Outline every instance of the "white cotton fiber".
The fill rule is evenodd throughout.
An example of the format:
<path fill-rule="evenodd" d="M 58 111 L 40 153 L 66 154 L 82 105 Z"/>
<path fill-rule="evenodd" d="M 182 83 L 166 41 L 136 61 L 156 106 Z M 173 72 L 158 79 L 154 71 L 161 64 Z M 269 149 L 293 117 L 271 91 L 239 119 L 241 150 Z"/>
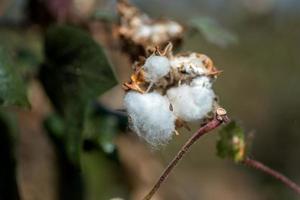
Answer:
<path fill-rule="evenodd" d="M 208 72 L 206 68 L 203 63 L 203 59 L 199 58 L 196 53 L 192 53 L 192 54 L 184 56 L 177 56 L 171 59 L 170 63 L 171 63 L 172 68 L 177 69 L 179 69 L 184 72 L 191 75 L 204 75 Z"/>
<path fill-rule="evenodd" d="M 196 79 L 189 85 L 184 84 L 178 87 L 172 88 L 167 91 L 167 95 L 173 107 L 174 113 L 176 116 L 188 122 L 202 119 L 211 111 L 212 111 L 215 94 L 211 88 L 211 84 L 209 78 L 205 77 L 201 77 Z"/>
<path fill-rule="evenodd" d="M 138 27 L 135 35 L 133 35 L 133 39 L 136 40 L 146 40 L 151 36 L 152 32 L 152 30 L 150 26 L 146 25 L 143 25 Z"/>
<path fill-rule="evenodd" d="M 212 85 L 211 79 L 209 77 L 205 76 L 201 76 L 201 77 L 194 78 L 191 83 L 191 86 L 199 86 L 204 87 L 210 89 L 211 89 Z"/>
<path fill-rule="evenodd" d="M 143 138 L 154 147 L 160 145 L 166 144 L 171 138 L 175 129 L 175 117 L 170 110 L 170 103 L 167 98 L 163 96 L 158 93 L 149 93 L 143 94 L 131 91 L 125 95 L 124 100 L 124 104 L 128 114 L 131 120 L 131 127 L 134 132 L 139 136 Z"/>
<path fill-rule="evenodd" d="M 161 78 L 169 73 L 170 69 L 170 64 L 168 58 L 164 56 L 157 56 L 153 55 L 148 58 L 147 58 L 143 67 L 145 71 L 145 77 L 147 81 L 154 82 L 158 81 Z"/>
<path fill-rule="evenodd" d="M 182 26 L 175 22 L 172 21 L 168 23 L 167 26 L 168 31 L 169 35 L 174 36 L 175 36 L 181 33 L 183 30 Z"/>

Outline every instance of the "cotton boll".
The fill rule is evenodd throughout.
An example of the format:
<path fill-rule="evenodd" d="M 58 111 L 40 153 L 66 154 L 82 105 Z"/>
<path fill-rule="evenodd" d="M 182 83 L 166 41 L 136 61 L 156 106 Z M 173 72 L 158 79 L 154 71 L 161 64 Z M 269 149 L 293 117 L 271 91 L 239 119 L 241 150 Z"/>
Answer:
<path fill-rule="evenodd" d="M 198 85 L 194 82 L 194 86 L 184 85 L 174 88 L 172 88 L 167 91 L 167 95 L 173 107 L 174 113 L 176 116 L 188 122 L 203 119 L 212 109 L 215 95 L 213 91 L 210 87 L 204 86 L 203 87 L 203 83 L 207 83 L 203 80 L 198 80 L 198 82 L 203 82 Z"/>
<path fill-rule="evenodd" d="M 129 116 L 131 120 L 131 127 L 134 132 L 139 136 L 143 138 L 154 147 L 160 145 L 166 144 L 171 138 L 175 129 L 175 118 L 174 114 L 170 110 L 170 103 L 167 98 L 157 93 L 150 93 L 142 94 L 135 92 L 130 91 L 126 94 L 124 98 L 124 104 Z"/>
<path fill-rule="evenodd" d="M 147 81 L 154 82 L 158 81 L 161 78 L 168 74 L 170 70 L 170 64 L 168 58 L 164 56 L 155 56 L 153 55 L 146 59 L 146 61 L 143 67 L 144 67 L 145 73 L 145 77 Z"/>
<path fill-rule="evenodd" d="M 152 32 L 152 31 L 151 27 L 150 27 L 146 25 L 142 25 L 144 26 L 140 26 L 137 30 L 135 35 L 134 36 L 134 40 L 145 40 L 151 36 Z"/>

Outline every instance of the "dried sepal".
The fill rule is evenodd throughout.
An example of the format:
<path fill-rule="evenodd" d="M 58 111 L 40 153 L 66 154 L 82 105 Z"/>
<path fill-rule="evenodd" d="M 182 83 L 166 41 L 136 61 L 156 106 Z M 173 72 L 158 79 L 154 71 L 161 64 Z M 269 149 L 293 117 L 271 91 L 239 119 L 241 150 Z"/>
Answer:
<path fill-rule="evenodd" d="M 131 90 L 136 91 L 141 93 L 145 93 L 145 90 L 141 88 L 141 85 L 144 84 L 145 80 L 144 82 L 144 74 L 143 70 L 140 69 L 140 70 L 135 73 L 131 75 L 130 80 L 130 81 L 125 83 L 122 85 L 124 90 L 129 91 L 127 90 Z"/>
<path fill-rule="evenodd" d="M 154 46 L 156 47 L 152 49 L 154 49 L 153 52 L 150 53 L 161 56 L 165 56 L 169 58 L 169 59 L 173 57 L 173 44 L 171 42 L 167 42 L 169 43 L 162 49 L 158 46 Z"/>
<path fill-rule="evenodd" d="M 189 127 L 187 122 L 179 118 L 177 118 L 175 124 L 176 129 L 182 128 L 182 127 L 188 130 L 189 131 L 191 131 L 191 128 Z"/>
<path fill-rule="evenodd" d="M 213 62 L 207 55 L 203 54 L 199 54 L 198 56 L 203 60 L 203 63 L 207 70 L 208 71 L 206 75 L 211 76 L 218 76 L 222 71 L 219 70 L 215 67 Z"/>
<path fill-rule="evenodd" d="M 216 110 L 216 114 L 219 116 L 224 116 L 228 113 L 227 112 L 224 108 L 218 107 Z"/>

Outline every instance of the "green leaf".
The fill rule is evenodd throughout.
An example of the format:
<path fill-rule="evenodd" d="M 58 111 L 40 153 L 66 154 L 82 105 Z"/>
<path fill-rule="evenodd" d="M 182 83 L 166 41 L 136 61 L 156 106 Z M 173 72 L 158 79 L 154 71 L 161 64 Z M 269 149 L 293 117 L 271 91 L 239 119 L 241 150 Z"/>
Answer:
<path fill-rule="evenodd" d="M 29 103 L 27 97 L 25 84 L 24 83 L 21 76 L 18 71 L 18 67 L 13 65 L 11 61 L 10 55 L 6 52 L 6 50 L 0 47 L 0 105 L 3 106 L 12 106 L 29 107 Z"/>
<path fill-rule="evenodd" d="M 191 20 L 189 24 L 190 24 L 190 27 L 202 34 L 208 42 L 210 42 L 221 47 L 226 47 L 230 45 L 235 44 L 238 42 L 238 38 L 235 34 L 228 30 L 227 30 L 220 25 L 217 21 L 212 18 L 208 17 L 199 17 Z"/>
<path fill-rule="evenodd" d="M 42 67 L 40 73 L 40 78 L 44 86 L 47 93 L 58 112 L 63 118 L 65 122 L 64 137 L 67 151 L 70 157 L 75 163 L 79 163 L 79 157 L 82 144 L 82 135 L 85 118 L 89 108 L 90 103 L 103 93 L 117 84 L 117 82 L 109 62 L 102 48 L 91 38 L 89 34 L 77 28 L 66 26 L 53 26 L 47 31 L 45 39 L 45 49 L 46 61 Z"/>
<path fill-rule="evenodd" d="M 109 62 L 102 48 L 85 32 L 77 28 L 66 26 L 56 26 L 49 29 L 47 32 L 45 40 L 45 45 L 46 63 L 42 68 L 40 73 L 42 81 L 50 98 L 60 113 L 67 109 L 64 107 L 71 102 L 85 104 L 89 101 L 94 99 L 117 84 L 117 82 Z"/>
<path fill-rule="evenodd" d="M 219 131 L 219 138 L 217 142 L 217 155 L 222 158 L 228 158 L 234 160 L 235 162 L 239 162 L 243 161 L 246 155 L 245 148 L 246 147 L 245 140 L 244 131 L 236 122 L 232 121 Z"/>

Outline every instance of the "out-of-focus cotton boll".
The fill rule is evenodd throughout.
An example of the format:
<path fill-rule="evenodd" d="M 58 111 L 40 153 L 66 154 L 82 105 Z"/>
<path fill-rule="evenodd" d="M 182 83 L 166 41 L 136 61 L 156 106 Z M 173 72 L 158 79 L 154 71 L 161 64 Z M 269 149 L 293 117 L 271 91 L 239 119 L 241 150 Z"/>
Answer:
<path fill-rule="evenodd" d="M 174 113 L 176 116 L 188 122 L 202 119 L 211 111 L 212 111 L 215 94 L 211 88 L 210 82 L 206 82 L 205 80 L 195 80 L 192 86 L 186 85 L 182 85 L 178 87 L 172 88 L 167 91 L 167 95 L 173 107 Z"/>
<path fill-rule="evenodd" d="M 145 77 L 147 81 L 154 82 L 158 81 L 161 78 L 168 74 L 170 70 L 170 64 L 168 58 L 164 56 L 157 56 L 153 55 L 146 59 L 146 61 L 143 67 L 145 71 Z"/>
<path fill-rule="evenodd" d="M 128 92 L 124 98 L 124 104 L 129 116 L 131 120 L 131 127 L 134 132 L 139 136 L 143 138 L 154 147 L 165 144 L 170 140 L 175 130 L 175 118 L 174 114 L 170 110 L 170 104 L 169 100 L 165 97 L 157 93 L 149 93 L 143 94 L 135 92 Z"/>
<path fill-rule="evenodd" d="M 158 35 L 161 34 L 166 34 L 167 30 L 167 28 L 165 24 L 164 24 L 156 23 L 158 24 L 154 24 L 152 27 L 153 31 L 153 33 Z"/>
<path fill-rule="evenodd" d="M 136 34 L 132 37 L 134 37 L 134 39 L 139 40 L 146 40 L 151 36 L 152 32 L 152 31 L 151 27 L 144 25 L 145 26 L 140 26 L 137 30 Z"/>
<path fill-rule="evenodd" d="M 178 23 L 174 22 L 169 22 L 167 25 L 167 29 L 169 34 L 172 36 L 179 34 L 183 31 L 182 25 L 181 27 Z"/>

